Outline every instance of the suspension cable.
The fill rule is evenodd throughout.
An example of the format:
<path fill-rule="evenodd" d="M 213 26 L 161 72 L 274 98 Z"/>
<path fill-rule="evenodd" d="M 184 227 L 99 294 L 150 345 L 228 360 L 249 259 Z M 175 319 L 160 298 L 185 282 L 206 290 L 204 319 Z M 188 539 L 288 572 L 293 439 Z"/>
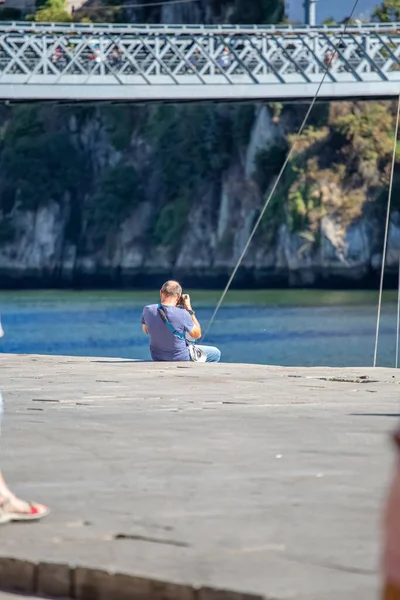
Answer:
<path fill-rule="evenodd" d="M 252 241 L 256 232 L 273 197 L 279 184 L 285 170 L 294 153 L 299 141 L 299 139 L 303 131 L 316 102 L 320 91 L 324 83 L 334 58 L 334 53 L 332 53 L 328 61 L 321 81 L 318 86 L 317 90 L 297 133 L 287 156 L 282 166 L 271 190 L 256 222 L 244 247 L 222 294 L 220 299 L 208 324 L 202 340 L 203 342 L 210 328 L 214 321 L 235 276 Z M 346 32 L 350 22 L 358 4 L 359 0 L 355 0 L 354 6 L 348 19 L 345 24 L 341 35 L 335 47 L 338 48 Z"/>
<path fill-rule="evenodd" d="M 384 275 L 386 259 L 388 235 L 390 219 L 390 215 L 392 194 L 394 173 L 396 158 L 397 143 L 399 126 L 400 108 L 400 92 L 399 92 L 396 122 L 391 169 L 389 188 L 387 209 L 384 238 L 382 259 L 379 294 L 378 309 L 376 328 L 374 359 L 373 366 L 376 367 L 378 350 L 379 336 L 380 323 L 383 288 Z"/>

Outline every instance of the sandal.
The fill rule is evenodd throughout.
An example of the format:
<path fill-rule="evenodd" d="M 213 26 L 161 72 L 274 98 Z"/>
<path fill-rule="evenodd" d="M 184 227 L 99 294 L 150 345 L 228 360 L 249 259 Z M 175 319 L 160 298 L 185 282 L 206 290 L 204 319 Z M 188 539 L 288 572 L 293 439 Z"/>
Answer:
<path fill-rule="evenodd" d="M 0 524 L 4 524 L 10 522 L 17 522 L 38 520 L 48 515 L 50 511 L 46 506 L 39 504 L 35 504 L 27 503 L 29 511 L 27 512 L 17 511 L 13 502 L 13 498 L 11 497 L 6 499 L 0 506 Z"/>

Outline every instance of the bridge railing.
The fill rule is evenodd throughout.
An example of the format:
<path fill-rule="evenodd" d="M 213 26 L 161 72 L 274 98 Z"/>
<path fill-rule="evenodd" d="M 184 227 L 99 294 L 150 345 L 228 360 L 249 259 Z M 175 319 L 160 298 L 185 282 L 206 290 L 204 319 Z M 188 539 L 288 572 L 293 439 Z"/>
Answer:
<path fill-rule="evenodd" d="M 362 32 L 395 32 L 400 30 L 400 22 L 380 23 L 360 23 L 356 25 L 320 25 L 311 27 L 307 25 L 292 25 L 288 24 L 280 25 L 206 25 L 199 24 L 191 25 L 180 25 L 116 23 L 46 23 L 26 21 L 16 21 L 12 22 L 1 22 L 0 30 L 4 31 L 25 32 L 40 32 L 45 33 L 52 31 L 65 34 L 70 32 L 83 33 L 98 33 L 102 32 L 148 34 L 161 33 L 189 33 L 196 35 L 203 33 L 218 33 L 222 34 L 231 33 L 235 34 L 240 33 L 246 34 L 255 33 L 280 33 L 284 35 L 297 34 L 309 35 L 313 33 L 319 34 L 323 31 L 331 34 L 340 35 L 345 31 L 351 34 Z"/>
<path fill-rule="evenodd" d="M 344 32 L 343 27 L 241 26 L 174 26 L 16 23 L 1 23 L 0 30 L 0 85 L 11 84 L 91 85 L 102 84 L 119 86 L 186 85 L 194 86 L 219 85 L 262 85 L 309 84 L 319 82 L 328 65 L 327 83 L 400 81 L 400 23 L 351 26 Z"/>

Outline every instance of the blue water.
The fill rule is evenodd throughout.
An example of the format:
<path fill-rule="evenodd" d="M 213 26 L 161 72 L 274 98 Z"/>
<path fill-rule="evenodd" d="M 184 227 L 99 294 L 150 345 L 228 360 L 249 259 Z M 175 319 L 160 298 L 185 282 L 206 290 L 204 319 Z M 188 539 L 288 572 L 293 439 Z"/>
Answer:
<path fill-rule="evenodd" d="M 307 307 L 247 306 L 222 306 L 205 342 L 220 347 L 225 362 L 289 365 L 370 366 L 373 360 L 376 319 L 376 306 L 337 306 Z M 11 294 L 0 297 L 0 303 L 3 325 L 6 334 L 0 343 L 0 351 L 7 353 L 23 353 L 77 355 L 149 359 L 148 338 L 142 333 L 140 324 L 141 304 L 119 296 L 118 303 L 110 299 L 88 300 L 87 296 L 77 294 L 66 300 L 61 293 L 50 301 L 44 300 L 39 292 L 17 302 Z M 383 308 L 378 359 L 381 366 L 394 366 L 396 330 L 396 305 L 387 303 Z M 212 305 L 197 308 L 197 316 L 204 326 L 210 318 L 214 309 Z"/>

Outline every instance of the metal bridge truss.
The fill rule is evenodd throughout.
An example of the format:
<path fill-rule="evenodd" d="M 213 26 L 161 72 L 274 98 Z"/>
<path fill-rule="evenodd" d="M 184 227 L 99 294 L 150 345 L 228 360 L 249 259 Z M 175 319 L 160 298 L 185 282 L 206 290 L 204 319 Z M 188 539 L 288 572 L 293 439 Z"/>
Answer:
<path fill-rule="evenodd" d="M 342 27 L 295 28 L 291 27 L 192 26 L 74 25 L 10 23 L 0 25 L 0 99 L 54 99 L 109 100 L 240 100 L 257 98 L 291 100 L 313 98 L 329 61 L 332 61 L 320 93 L 322 99 L 389 97 L 399 94 L 400 86 L 400 24 L 370 25 L 348 28 L 344 35 Z"/>

